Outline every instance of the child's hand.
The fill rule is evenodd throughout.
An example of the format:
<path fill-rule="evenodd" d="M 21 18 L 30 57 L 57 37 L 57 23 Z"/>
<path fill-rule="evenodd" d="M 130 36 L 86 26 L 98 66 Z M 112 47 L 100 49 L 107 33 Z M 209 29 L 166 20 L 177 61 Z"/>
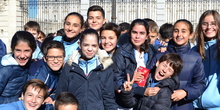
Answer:
<path fill-rule="evenodd" d="M 175 90 L 173 94 L 171 95 L 171 99 L 174 101 L 178 101 L 182 99 L 187 96 L 187 92 L 185 90 L 179 89 L 181 90 Z"/>
<path fill-rule="evenodd" d="M 134 80 L 130 81 L 130 76 L 131 75 L 127 74 L 127 80 L 128 81 L 124 82 L 123 87 L 124 87 L 124 91 L 131 91 L 133 82 L 134 82 Z"/>
<path fill-rule="evenodd" d="M 140 80 L 144 79 L 143 73 L 144 74 L 143 72 L 139 72 L 135 71 L 133 76 L 132 80 L 137 81 L 142 81 Z"/>
<path fill-rule="evenodd" d="M 163 52 L 165 52 L 167 49 L 167 47 L 160 47 L 158 50 L 158 51 Z"/>
<path fill-rule="evenodd" d="M 162 40 L 160 42 L 161 45 L 166 46 L 168 45 L 168 43 Z"/>
<path fill-rule="evenodd" d="M 153 96 L 157 94 L 160 89 L 159 87 L 148 87 L 150 88 L 146 88 L 144 94 L 146 96 Z"/>
<path fill-rule="evenodd" d="M 43 103 L 48 103 L 53 104 L 53 101 L 51 97 L 47 97 L 44 101 Z"/>

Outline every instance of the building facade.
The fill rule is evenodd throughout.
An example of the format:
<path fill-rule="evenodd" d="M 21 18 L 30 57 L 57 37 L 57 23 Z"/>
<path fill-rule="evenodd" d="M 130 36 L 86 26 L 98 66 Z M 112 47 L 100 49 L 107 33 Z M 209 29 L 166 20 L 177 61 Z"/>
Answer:
<path fill-rule="evenodd" d="M 84 17 L 86 19 L 87 10 L 90 6 L 94 5 L 98 5 L 102 6 L 105 11 L 107 21 L 110 22 L 112 21 L 112 4 L 113 0 L 0 0 L 0 38 L 6 43 L 7 47 L 10 47 L 10 40 L 14 33 L 19 30 L 23 30 L 24 24 L 30 20 L 37 21 L 40 25 L 42 30 L 45 34 L 52 33 L 59 29 L 63 27 L 64 17 L 69 13 L 74 11 L 81 13 Z M 115 20 L 117 24 L 124 22 L 131 23 L 132 20 L 139 18 L 150 18 L 156 21 L 159 26 L 166 22 L 170 23 L 174 23 L 177 19 L 187 19 L 193 23 L 194 27 L 197 25 L 200 16 L 205 10 L 212 9 L 219 11 L 220 4 L 220 0 L 116 0 L 116 11 L 115 15 L 117 16 Z"/>

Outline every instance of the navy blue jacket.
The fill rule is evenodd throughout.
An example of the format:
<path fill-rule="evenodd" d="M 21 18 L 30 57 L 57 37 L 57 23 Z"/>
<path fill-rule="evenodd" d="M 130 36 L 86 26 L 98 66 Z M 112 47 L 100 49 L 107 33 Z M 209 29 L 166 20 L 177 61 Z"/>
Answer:
<path fill-rule="evenodd" d="M 171 105 L 172 103 L 171 98 L 171 94 L 172 94 L 174 89 L 177 89 L 179 85 L 179 81 L 177 75 L 176 77 L 170 78 L 165 79 L 163 80 L 154 87 L 160 87 L 160 90 L 156 95 L 152 96 L 135 96 L 133 92 L 131 91 L 123 91 L 119 94 L 121 94 L 121 99 L 126 107 L 134 107 L 134 110 L 170 110 Z"/>
<path fill-rule="evenodd" d="M 31 64 L 29 71 L 29 80 L 32 79 L 39 79 L 43 81 L 47 86 L 49 90 L 50 91 L 48 91 L 50 95 L 53 95 L 53 93 L 55 93 L 56 88 L 58 81 L 59 76 L 61 71 L 52 71 L 43 59 L 39 60 Z M 54 97 L 52 96 L 51 97 L 54 99 Z"/>
<path fill-rule="evenodd" d="M 62 92 L 67 91 L 72 93 L 75 95 L 79 102 L 79 110 L 116 110 L 117 108 L 117 104 L 115 103 L 114 86 L 113 79 L 113 75 L 112 68 L 104 65 L 108 64 L 107 63 L 111 64 L 112 60 L 105 60 L 108 58 L 101 58 L 102 54 L 98 55 L 100 64 L 99 62 L 98 66 L 95 69 L 91 70 L 88 76 L 86 76 L 82 68 L 76 63 L 78 60 L 79 53 L 77 51 L 77 54 L 72 53 L 74 54 L 69 58 L 76 57 L 73 61 L 68 60 L 68 63 L 66 63 L 58 81 L 58 86 L 56 92 L 56 97 Z M 106 52 L 105 52 L 107 57 L 108 56 Z M 101 62 L 104 61 L 103 63 Z"/>
<path fill-rule="evenodd" d="M 6 56 L 6 46 L 2 40 L 0 38 L 0 57 L 4 56 L 5 54 Z"/>
<path fill-rule="evenodd" d="M 173 102 L 171 110 L 193 110 L 194 108 L 192 102 L 192 101 L 200 96 L 203 92 L 205 88 L 205 78 L 204 67 L 202 61 L 202 59 L 199 53 L 191 49 L 189 42 L 187 45 L 186 45 L 179 47 L 175 46 L 175 44 L 173 40 L 171 40 L 168 45 L 167 51 L 163 53 L 159 52 L 156 55 L 152 60 L 151 63 L 148 68 L 152 68 L 163 54 L 170 53 L 178 53 L 181 57 L 184 63 L 183 66 L 183 68 L 179 75 L 178 75 L 180 83 L 179 89 L 182 89 L 186 91 L 187 92 L 187 96 L 183 99 L 177 102 Z"/>
<path fill-rule="evenodd" d="M 127 74 L 130 74 L 130 77 L 133 78 L 134 71 L 136 70 L 137 66 L 137 64 L 134 53 L 134 49 L 132 45 L 129 43 L 126 44 L 119 48 L 117 50 L 114 54 L 113 57 L 114 64 L 113 66 L 113 70 L 115 74 L 115 89 L 118 90 L 122 89 L 123 82 L 124 83 L 127 79 Z M 152 45 L 150 45 L 149 51 L 144 55 L 145 57 L 145 63 L 147 66 L 150 62 L 155 52 Z M 135 88 L 138 89 L 136 92 L 138 93 L 136 94 L 143 95 L 145 90 L 146 89 L 140 90 L 139 89 L 139 87 L 138 87 Z"/>
<path fill-rule="evenodd" d="M 1 60 L 0 69 L 0 104 L 9 103 L 16 101 L 18 101 L 18 99 L 20 96 L 22 92 L 22 88 L 25 83 L 26 83 L 28 75 L 28 67 L 27 65 L 22 67 L 18 65 L 17 61 L 14 58 L 11 54 L 6 54 L 8 55 L 3 56 Z"/>
<path fill-rule="evenodd" d="M 123 45 L 117 49 L 112 58 L 114 63 L 113 68 L 113 70 L 115 74 L 114 83 L 115 81 L 115 90 L 122 90 L 123 83 L 127 80 L 127 74 L 130 74 L 130 78 L 133 78 L 134 71 L 135 71 L 137 67 L 137 63 L 135 58 L 134 49 L 131 43 L 130 42 L 128 43 Z M 154 49 L 152 45 L 150 45 L 150 48 L 149 48 L 147 53 L 144 54 L 144 61 L 146 65 L 149 65 L 150 62 L 155 53 Z M 134 90 L 136 95 L 144 96 L 145 87 L 140 87 L 135 83 L 133 84 L 133 88 Z M 120 93 L 119 95 L 116 91 L 116 96 L 117 102 L 120 106 L 125 107 L 121 101 L 118 97 L 120 97 Z"/>

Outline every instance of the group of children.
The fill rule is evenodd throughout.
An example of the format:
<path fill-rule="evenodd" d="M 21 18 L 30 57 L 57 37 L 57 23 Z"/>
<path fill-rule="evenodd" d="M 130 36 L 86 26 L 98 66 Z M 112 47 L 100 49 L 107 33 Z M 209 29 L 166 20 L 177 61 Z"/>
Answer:
<path fill-rule="evenodd" d="M 85 22 L 82 15 L 76 12 L 69 13 L 64 20 L 63 29 L 59 30 L 56 34 L 45 38 L 42 43 L 41 39 L 44 35 L 40 29 L 40 25 L 34 21 L 30 21 L 24 25 L 24 31 L 19 31 L 14 34 L 11 41 L 11 47 L 12 53 L 8 54 L 2 53 L 0 65 L 0 109 L 21 110 L 28 109 L 32 110 L 41 109 L 47 110 L 51 109 L 60 110 L 88 110 L 92 109 L 97 110 L 126 110 L 130 109 L 139 110 L 190 110 L 199 109 L 216 110 L 220 108 L 218 97 L 220 97 L 219 90 L 218 76 L 219 72 L 220 36 L 219 32 L 220 22 L 220 16 L 218 12 L 214 10 L 207 10 L 201 16 L 197 27 L 195 33 L 193 31 L 193 26 L 190 21 L 183 19 L 178 20 L 173 24 L 164 23 L 159 30 L 156 22 L 150 19 L 135 19 L 131 24 L 125 23 L 118 25 L 114 23 L 106 23 L 105 13 L 102 7 L 96 5 L 89 8 L 87 14 L 87 19 Z M 140 67 L 151 71 L 145 81 L 143 86 L 138 85 L 144 78 L 144 72 L 139 70 Z M 125 30 L 125 34 L 120 32 Z M 129 27 L 126 33 L 126 27 Z"/>

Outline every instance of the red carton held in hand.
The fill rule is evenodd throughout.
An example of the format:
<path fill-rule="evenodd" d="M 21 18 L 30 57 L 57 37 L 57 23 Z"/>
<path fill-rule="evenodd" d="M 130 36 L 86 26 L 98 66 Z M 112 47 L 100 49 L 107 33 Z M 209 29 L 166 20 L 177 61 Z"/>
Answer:
<path fill-rule="evenodd" d="M 143 73 L 144 78 L 142 80 L 134 82 L 138 84 L 138 86 L 143 87 L 145 86 L 145 84 L 150 72 L 150 70 L 144 67 L 140 66 L 139 66 L 137 70 L 137 72 L 143 72 L 144 74 Z"/>

